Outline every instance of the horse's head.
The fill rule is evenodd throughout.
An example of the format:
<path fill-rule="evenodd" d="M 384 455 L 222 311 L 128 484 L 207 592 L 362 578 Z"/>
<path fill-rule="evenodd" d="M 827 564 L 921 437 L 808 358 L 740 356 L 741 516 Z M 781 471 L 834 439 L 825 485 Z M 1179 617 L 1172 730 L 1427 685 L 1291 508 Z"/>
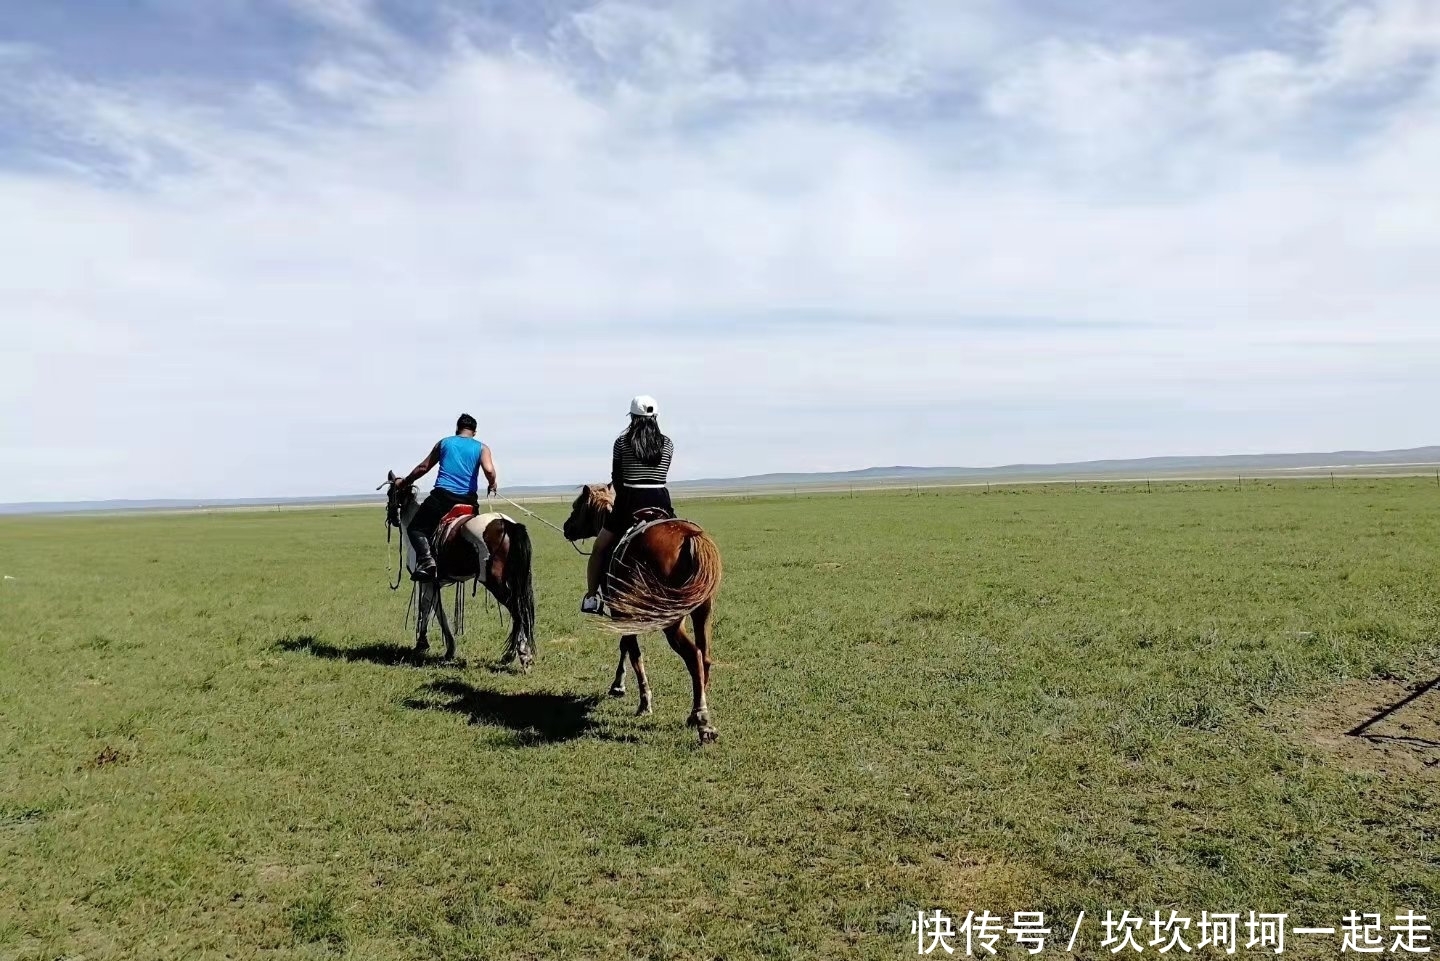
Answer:
<path fill-rule="evenodd" d="M 614 504 L 614 491 L 612 486 L 607 484 L 584 485 L 572 505 L 572 512 L 563 525 L 563 534 L 571 542 L 596 537 Z"/>
<path fill-rule="evenodd" d="M 387 527 L 399 528 L 413 514 L 415 507 L 415 495 L 413 487 L 400 484 L 393 470 L 388 472 L 388 480 L 378 487 L 387 489 L 386 522 Z"/>

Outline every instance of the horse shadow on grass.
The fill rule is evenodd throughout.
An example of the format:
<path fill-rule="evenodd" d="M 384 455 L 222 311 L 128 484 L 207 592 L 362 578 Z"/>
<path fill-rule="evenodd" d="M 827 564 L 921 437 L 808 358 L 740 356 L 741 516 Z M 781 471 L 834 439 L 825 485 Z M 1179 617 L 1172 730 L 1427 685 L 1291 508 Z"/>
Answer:
<path fill-rule="evenodd" d="M 351 647 L 340 647 L 322 642 L 310 634 L 296 637 L 284 637 L 275 642 L 273 649 L 289 653 L 306 653 L 323 659 L 343 661 L 349 663 L 358 662 L 389 666 L 420 666 L 423 661 L 412 646 L 389 643 L 374 643 Z"/>
<path fill-rule="evenodd" d="M 417 668 L 432 667 L 437 668 L 462 669 L 473 665 L 462 654 L 448 660 L 432 651 L 419 652 L 413 646 L 382 642 L 349 647 L 340 647 L 322 642 L 309 635 L 296 637 L 283 637 L 272 645 L 273 650 L 289 653 L 307 653 L 318 658 L 354 663 L 368 663 L 383 666 L 395 666 Z M 497 659 L 481 665 L 494 674 L 513 674 L 515 669 Z"/>
<path fill-rule="evenodd" d="M 505 692 L 479 688 L 459 679 L 446 678 L 429 682 L 402 702 L 405 707 L 420 710 L 438 710 L 465 716 L 472 725 L 506 728 L 514 733 L 516 746 L 532 746 L 569 741 L 586 735 L 609 740 L 630 740 L 604 732 L 593 714 L 601 699 L 599 695 L 539 692 Z"/>

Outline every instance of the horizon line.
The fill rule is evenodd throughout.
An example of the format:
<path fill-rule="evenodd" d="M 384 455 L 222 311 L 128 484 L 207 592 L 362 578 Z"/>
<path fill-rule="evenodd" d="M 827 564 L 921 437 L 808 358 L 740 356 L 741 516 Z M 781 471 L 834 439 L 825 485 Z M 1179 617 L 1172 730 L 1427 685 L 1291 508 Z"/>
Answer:
<path fill-rule="evenodd" d="M 1373 460 L 1363 464 L 1308 464 L 1269 468 L 1261 464 L 1252 464 L 1252 469 L 1342 469 L 1348 467 L 1440 467 L 1440 444 L 1380 450 L 1354 449 L 1327 451 L 1283 451 L 1198 455 L 1176 454 L 1099 458 L 1078 461 L 1018 462 L 988 466 L 874 465 L 855 469 L 808 471 L 776 471 L 729 477 L 708 477 L 672 480 L 670 486 L 696 488 L 707 486 L 747 484 L 761 487 L 767 479 L 786 478 L 793 484 L 804 483 L 808 477 L 816 482 L 866 475 L 869 480 L 895 479 L 908 474 L 924 473 L 931 479 L 1000 472 L 1038 472 L 1080 468 L 1090 465 L 1114 465 L 1115 469 L 1160 461 L 1183 461 L 1199 467 L 1203 462 L 1307 458 L 1330 458 L 1360 455 L 1369 458 L 1397 457 L 1422 452 L 1434 452 L 1432 461 Z M 124 505 L 184 506 L 293 504 L 370 501 L 379 497 L 376 491 L 322 494 L 196 497 L 191 496 L 0 502 L 0 513 L 45 513 L 47 508 L 105 510 L 108 504 L 122 510 Z M 525 484 L 508 489 L 520 496 L 528 494 L 553 494 L 585 485 L 575 483 Z"/>

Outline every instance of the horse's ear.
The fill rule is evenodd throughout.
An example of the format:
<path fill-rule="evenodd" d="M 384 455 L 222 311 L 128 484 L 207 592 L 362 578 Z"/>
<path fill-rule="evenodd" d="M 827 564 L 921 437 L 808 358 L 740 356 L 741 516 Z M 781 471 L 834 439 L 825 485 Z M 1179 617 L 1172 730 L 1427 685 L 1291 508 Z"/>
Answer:
<path fill-rule="evenodd" d="M 395 482 L 396 476 L 393 469 L 388 471 L 388 481 L 391 483 Z"/>

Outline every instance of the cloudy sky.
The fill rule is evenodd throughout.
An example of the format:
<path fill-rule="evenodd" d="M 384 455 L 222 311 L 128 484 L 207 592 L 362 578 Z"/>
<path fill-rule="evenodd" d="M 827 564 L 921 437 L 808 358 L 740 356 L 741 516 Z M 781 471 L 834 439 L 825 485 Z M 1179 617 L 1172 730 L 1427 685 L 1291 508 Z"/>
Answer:
<path fill-rule="evenodd" d="M 1141 455 L 1403 447 L 1440 441 L 1434 415 L 1440 372 L 1440 7 L 1436 0 L 1089 0 L 748 0 L 665 3 L 551 0 L 127 0 L 0 0 L 0 500 L 299 495 L 358 491 L 414 464 L 464 409 L 477 415 L 507 484 L 600 481 L 632 393 L 654 393 L 676 444 L 677 478 L 902 464 L 975 465 Z"/>

